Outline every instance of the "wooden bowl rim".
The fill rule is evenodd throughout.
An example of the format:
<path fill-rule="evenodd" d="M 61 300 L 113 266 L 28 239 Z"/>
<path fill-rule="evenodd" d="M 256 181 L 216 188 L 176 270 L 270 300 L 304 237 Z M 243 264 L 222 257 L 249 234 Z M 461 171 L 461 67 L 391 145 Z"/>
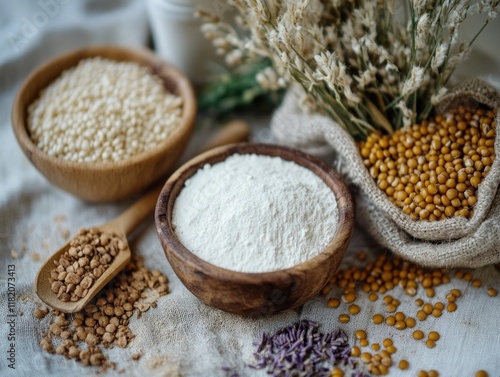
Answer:
<path fill-rule="evenodd" d="M 167 180 L 159 196 L 155 211 L 155 221 L 158 234 L 168 260 L 170 261 L 169 252 L 175 253 L 185 264 L 196 270 L 201 271 L 219 281 L 247 284 L 254 284 L 271 283 L 279 279 L 287 279 L 292 272 L 313 270 L 339 252 L 345 253 L 345 249 L 341 252 L 336 246 L 337 242 L 345 239 L 350 240 L 354 227 L 354 205 L 351 194 L 340 175 L 333 167 L 329 166 L 319 159 L 295 149 L 272 144 L 242 143 L 237 143 L 213 149 L 194 158 L 183 165 Z M 171 223 L 172 209 L 178 194 L 182 189 L 186 180 L 211 160 L 221 158 L 211 164 L 217 163 L 234 154 L 251 154 L 268 155 L 280 157 L 288 161 L 292 161 L 308 169 L 322 179 L 336 197 L 339 214 L 338 226 L 335 235 L 329 243 L 320 253 L 304 262 L 285 269 L 266 272 L 243 272 L 231 270 L 217 266 L 206 261 L 197 256 L 184 246 L 177 237 Z M 313 164 L 320 169 L 330 181 L 330 183 L 310 169 Z M 169 194 L 180 186 L 181 186 L 176 196 Z M 339 206 L 339 198 L 343 198 L 342 202 Z M 330 184 L 335 181 L 336 187 Z"/>
<path fill-rule="evenodd" d="M 159 157 L 181 138 L 184 133 L 189 132 L 193 126 L 197 110 L 196 99 L 192 85 L 186 76 L 172 65 L 156 56 L 152 51 L 142 47 L 131 48 L 122 46 L 101 44 L 88 46 L 70 51 L 57 56 L 36 67 L 23 82 L 16 95 L 13 103 L 11 116 L 14 132 L 19 142 L 27 151 L 50 164 L 79 171 L 89 171 L 104 172 L 140 164 Z M 40 78 L 51 66 L 73 60 L 76 56 L 80 58 L 70 67 L 75 67 L 81 59 L 100 57 L 112 60 L 134 62 L 140 65 L 145 66 L 162 79 L 168 76 L 176 85 L 177 93 L 183 100 L 182 117 L 180 122 L 169 134 L 167 138 L 151 149 L 117 162 L 76 162 L 50 156 L 36 146 L 30 137 L 27 127 L 27 108 L 31 103 L 24 106 L 21 101 L 27 88 L 34 81 Z M 127 59 L 117 60 L 109 56 L 116 52 L 123 54 L 128 54 L 137 58 L 137 60 L 132 60 Z M 36 98 L 40 95 L 40 91 L 44 89 L 58 77 L 66 68 L 61 68 L 58 75 L 53 79 L 38 92 Z M 148 62 L 148 64 L 141 63 L 138 60 Z"/>

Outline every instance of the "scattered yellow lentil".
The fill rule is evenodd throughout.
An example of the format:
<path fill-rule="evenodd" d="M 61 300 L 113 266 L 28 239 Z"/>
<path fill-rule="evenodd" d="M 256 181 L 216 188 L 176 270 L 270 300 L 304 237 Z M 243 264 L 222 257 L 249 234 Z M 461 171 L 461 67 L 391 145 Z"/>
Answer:
<path fill-rule="evenodd" d="M 367 339 L 361 339 L 359 342 L 360 346 L 365 347 L 367 347 L 369 343 Z"/>
<path fill-rule="evenodd" d="M 483 370 L 479 370 L 475 373 L 475 377 L 487 377 L 489 376 L 487 372 Z"/>
<path fill-rule="evenodd" d="M 392 339 L 387 338 L 383 340 L 383 346 L 387 348 L 388 347 L 392 345 L 393 345 L 393 343 Z"/>
<path fill-rule="evenodd" d="M 428 373 L 428 377 L 439 377 L 439 372 L 435 370 L 429 370 Z"/>
<path fill-rule="evenodd" d="M 372 350 L 377 351 L 381 350 L 380 349 L 380 345 L 377 343 L 373 343 L 371 346 Z"/>
<path fill-rule="evenodd" d="M 415 300 L 416 305 L 420 307 L 421 306 L 425 303 L 424 302 L 422 299 L 419 298 Z"/>
<path fill-rule="evenodd" d="M 428 339 L 426 342 L 426 346 L 429 348 L 434 348 L 435 346 L 435 341 Z"/>
<path fill-rule="evenodd" d="M 448 312 L 452 312 L 456 311 L 457 307 L 457 305 L 453 302 L 449 302 L 447 306 L 447 310 Z"/>

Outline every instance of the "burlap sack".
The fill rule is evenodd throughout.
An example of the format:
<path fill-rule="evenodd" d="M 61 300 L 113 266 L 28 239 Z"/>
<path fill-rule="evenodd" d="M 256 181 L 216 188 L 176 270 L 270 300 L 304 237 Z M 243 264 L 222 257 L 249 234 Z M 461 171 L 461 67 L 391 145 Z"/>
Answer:
<path fill-rule="evenodd" d="M 469 219 L 458 217 L 435 222 L 421 221 L 413 221 L 388 199 L 386 195 L 378 188 L 364 165 L 354 140 L 345 130 L 328 117 L 316 114 L 305 114 L 299 109 L 298 102 L 299 95 L 297 90 L 290 89 L 280 107 L 275 113 L 271 123 L 273 133 L 279 143 L 298 148 L 315 155 L 324 154 L 329 150 L 336 153 L 336 166 L 350 184 L 354 186 L 354 195 L 356 199 L 358 220 L 374 237 L 380 244 L 402 257 L 425 266 L 442 267 L 476 267 L 500 262 L 500 194 L 496 192 L 500 181 L 500 160 L 495 159 L 490 171 L 479 187 L 473 217 Z M 496 90 L 483 81 L 474 80 L 463 83 L 448 94 L 439 105 L 439 111 L 462 104 L 473 106 L 483 105 L 500 110 L 500 98 Z M 498 157 L 500 149 L 500 138 L 496 137 L 495 150 Z M 497 136 L 500 125 L 500 117 L 497 112 L 496 125 Z"/>

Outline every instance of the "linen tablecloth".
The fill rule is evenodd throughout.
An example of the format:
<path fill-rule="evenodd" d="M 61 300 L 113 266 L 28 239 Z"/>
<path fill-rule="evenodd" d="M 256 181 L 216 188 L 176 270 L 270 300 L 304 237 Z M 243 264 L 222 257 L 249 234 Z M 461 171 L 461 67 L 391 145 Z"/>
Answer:
<path fill-rule="evenodd" d="M 44 352 L 39 345 L 42 331 L 48 330 L 49 317 L 39 321 L 33 317 L 33 311 L 42 304 L 33 292 L 34 278 L 43 261 L 64 243 L 66 230 L 73 234 L 80 228 L 107 222 L 127 207 L 132 201 L 111 204 L 88 204 L 52 186 L 25 158 L 15 140 L 10 123 L 10 110 L 15 92 L 20 83 L 35 66 L 59 53 L 87 44 L 101 42 L 135 45 L 144 44 L 147 39 L 147 28 L 142 1 L 71 1 L 65 0 L 15 1 L 0 0 L 0 340 L 0 376 L 91 376 L 99 374 L 97 368 L 83 366 L 72 360 Z M 485 288 L 491 286 L 500 291 L 500 272 L 492 266 L 473 271 L 473 276 L 483 280 L 483 287 L 478 289 L 463 281 L 452 280 L 452 284 L 437 288 L 434 301 L 442 300 L 451 287 L 460 288 L 464 294 L 455 313 L 445 312 L 440 319 L 431 318 L 417 326 L 426 333 L 433 329 L 442 335 L 435 349 L 431 349 L 411 338 L 411 330 L 398 331 L 393 327 L 372 325 L 371 319 L 374 313 L 384 313 L 382 300 L 373 303 L 362 293 L 357 302 L 363 310 L 347 324 L 339 324 L 338 314 L 346 312 L 346 304 L 335 310 L 327 307 L 325 297 L 319 296 L 310 300 L 301 308 L 273 316 L 251 319 L 228 314 L 204 305 L 190 293 L 175 276 L 164 255 L 156 235 L 152 214 L 130 240 L 133 253 L 144 256 L 147 267 L 160 269 L 169 279 L 169 295 L 159 298 L 157 307 L 130 321 L 130 326 L 136 336 L 127 349 L 117 347 L 105 351 L 117 365 L 117 369 L 108 371 L 105 375 L 117 375 L 120 369 L 125 376 L 224 376 L 223 366 L 230 366 L 242 376 L 264 376 L 265 371 L 256 371 L 245 366 L 252 362 L 253 344 L 263 332 L 273 332 L 300 319 L 318 320 L 324 333 L 340 327 L 345 330 L 354 345 L 354 330 L 365 329 L 371 341 L 381 343 L 384 338 L 391 337 L 398 349 L 394 360 L 408 359 L 411 367 L 405 372 L 393 366 L 389 376 L 416 376 L 418 369 L 437 369 L 441 376 L 473 376 L 478 369 L 486 369 L 490 376 L 500 376 L 500 297 L 490 298 Z M 15 268 L 15 299 L 15 370 L 8 367 L 10 320 L 8 313 L 8 266 Z M 359 249 L 377 254 L 377 248 L 361 230 L 357 228 L 342 267 L 352 264 Z M 253 120 L 255 141 L 271 141 L 264 119 Z M 396 291 L 389 293 L 401 301 L 403 312 L 415 313 L 414 299 Z M 198 131 L 190 151 L 207 136 L 207 131 Z M 138 352 L 144 354 L 138 361 L 131 360 L 131 355 Z M 500 72 L 497 67 L 484 75 L 491 75 Z M 340 297 L 341 291 L 337 289 L 330 294 Z"/>

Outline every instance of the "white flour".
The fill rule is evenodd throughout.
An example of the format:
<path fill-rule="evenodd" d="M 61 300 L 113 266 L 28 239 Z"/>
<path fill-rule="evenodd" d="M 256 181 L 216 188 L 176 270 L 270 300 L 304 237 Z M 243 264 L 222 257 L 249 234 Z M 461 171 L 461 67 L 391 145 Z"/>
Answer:
<path fill-rule="evenodd" d="M 241 272 L 265 272 L 287 268 L 301 263 L 319 254 L 335 235 L 338 221 L 338 209 L 334 194 L 320 178 L 309 170 L 295 163 L 276 157 L 257 155 L 232 155 L 222 162 L 212 165 L 207 165 L 188 180 L 175 203 L 172 218 L 174 228 L 181 242 L 192 252 L 204 260 L 220 267 Z"/>

